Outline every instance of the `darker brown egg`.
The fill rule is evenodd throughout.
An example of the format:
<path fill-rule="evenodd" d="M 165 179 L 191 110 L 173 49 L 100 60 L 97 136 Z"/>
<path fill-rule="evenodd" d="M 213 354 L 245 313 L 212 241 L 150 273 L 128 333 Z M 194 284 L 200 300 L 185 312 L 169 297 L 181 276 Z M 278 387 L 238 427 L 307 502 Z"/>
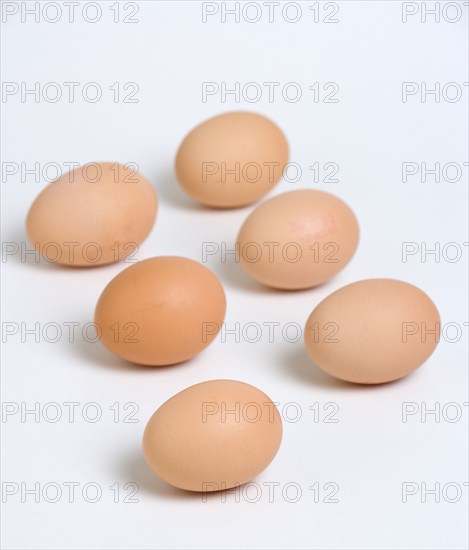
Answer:
<path fill-rule="evenodd" d="M 186 258 L 166 256 L 152 258 L 138 262 L 120 273 L 109 283 L 100 296 L 96 307 L 95 320 L 101 341 L 111 352 L 128 361 L 151 366 L 167 365 L 182 362 L 196 355 L 212 342 L 219 330 L 224 319 L 226 307 L 225 293 L 216 276 L 202 264 Z"/>

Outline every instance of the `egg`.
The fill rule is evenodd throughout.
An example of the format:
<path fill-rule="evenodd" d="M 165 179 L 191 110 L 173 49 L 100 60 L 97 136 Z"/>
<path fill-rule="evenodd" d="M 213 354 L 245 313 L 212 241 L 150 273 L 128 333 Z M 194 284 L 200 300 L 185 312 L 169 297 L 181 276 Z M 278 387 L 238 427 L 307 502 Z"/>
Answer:
<path fill-rule="evenodd" d="M 366 384 L 377 384 L 396 380 L 412 372 L 426 361 L 436 348 L 440 333 L 440 319 L 438 311 L 431 299 L 420 289 L 406 282 L 390 279 L 369 279 L 350 284 L 334 292 L 319 303 L 308 318 L 305 329 L 305 346 L 310 357 L 316 365 L 334 377 L 351 382 Z"/>
<path fill-rule="evenodd" d="M 173 486 L 191 491 L 211 492 L 235 487 L 251 480 L 265 469 L 272 461 L 280 447 L 282 436 L 282 423 L 280 415 L 275 405 L 268 396 L 258 389 L 246 383 L 232 380 L 213 380 L 200 383 L 183 390 L 164 403 L 150 418 L 143 435 L 143 449 L 145 460 L 153 471 L 162 479 Z"/>
<path fill-rule="evenodd" d="M 211 343 L 220 329 L 225 315 L 226 303 L 224 290 L 217 278 L 212 272 L 198 262 L 182 257 L 163 256 L 143 260 L 120 272 L 104 289 L 97 303 L 95 314 L 96 328 L 101 341 L 111 352 L 126 360 L 143 365 L 156 366 L 174 364 L 192 358 Z"/>
<path fill-rule="evenodd" d="M 281 194 L 270 199 L 259 205 L 247 218 L 240 229 L 236 245 L 240 264 L 248 274 L 261 283 L 274 288 L 291 290 L 310 288 L 325 282 L 345 267 L 353 255 L 357 247 L 359 236 L 358 222 L 352 210 L 339 198 L 329 193 L 316 190 L 302 189 Z"/>
<path fill-rule="evenodd" d="M 175 163 L 176 177 L 186 193 L 201 204 L 218 208 L 230 208 L 243 206 L 255 202 L 271 190 L 281 177 L 288 160 L 288 146 L 285 136 L 278 126 L 266 117 L 252 112 L 230 112 L 210 118 L 193 129 L 184 139 L 178 150 Z"/>
<path fill-rule="evenodd" d="M 49 262 L 78 267 L 91 267 L 116 262 L 130 254 L 134 256 L 139 246 L 149 233 L 154 224 L 157 211 L 157 195 L 149 181 L 141 174 L 129 166 L 116 163 L 102 162 L 81 166 L 63 175 L 45 188 L 34 201 L 27 215 L 26 228 L 29 239 L 35 248 Z"/>

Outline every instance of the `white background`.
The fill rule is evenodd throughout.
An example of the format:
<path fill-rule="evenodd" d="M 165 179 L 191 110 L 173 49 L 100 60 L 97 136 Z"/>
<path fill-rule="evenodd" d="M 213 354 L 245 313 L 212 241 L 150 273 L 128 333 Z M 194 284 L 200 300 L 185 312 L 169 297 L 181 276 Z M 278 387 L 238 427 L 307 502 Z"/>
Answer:
<path fill-rule="evenodd" d="M 64 417 L 55 423 L 28 414 L 22 423 L 20 413 L 3 417 L 2 479 L 4 483 L 61 484 L 65 492 L 57 503 L 11 494 L 2 505 L 2 546 L 9 549 L 297 548 L 334 549 L 467 549 L 468 474 L 467 469 L 467 272 L 467 86 L 468 6 L 460 1 L 461 19 L 451 24 L 455 11 L 444 12 L 438 24 L 432 14 L 422 23 L 422 9 L 403 23 L 401 1 L 338 2 L 337 24 L 323 21 L 333 8 L 320 4 L 318 24 L 314 22 L 313 2 L 301 2 L 303 16 L 289 24 L 278 7 L 272 23 L 264 6 L 260 22 L 222 20 L 220 11 L 203 22 L 200 2 L 139 2 L 136 24 L 121 22 L 132 10 L 120 11 L 120 23 L 113 22 L 112 2 L 103 2 L 100 21 L 86 23 L 79 6 L 71 24 L 65 10 L 59 23 L 12 14 L 2 26 L 2 80 L 32 87 L 38 83 L 63 82 L 80 82 L 77 99 L 71 104 L 66 97 L 56 103 L 19 94 L 2 97 L 3 170 L 17 162 L 19 173 L 2 176 L 2 240 L 7 243 L 25 243 L 24 220 L 31 203 L 48 179 L 22 174 L 21 162 L 28 168 L 104 160 L 135 163 L 154 184 L 161 202 L 156 225 L 136 256 L 140 259 L 156 255 L 182 255 L 201 261 L 204 241 L 233 246 L 239 227 L 252 208 L 216 212 L 195 205 L 179 188 L 173 173 L 174 156 L 181 139 L 195 124 L 222 111 L 246 109 L 264 113 L 279 124 L 289 139 L 292 161 L 303 167 L 300 182 L 281 182 L 270 194 L 303 187 L 327 190 L 347 200 L 359 219 L 362 241 L 349 267 L 318 289 L 289 293 L 264 289 L 247 277 L 229 255 L 224 263 L 219 253 L 208 258 L 206 265 L 218 275 L 227 292 L 226 329 L 257 322 L 264 329 L 257 344 L 228 334 L 189 363 L 168 368 L 145 368 L 123 363 L 98 344 L 85 341 L 80 331 L 91 320 L 98 296 L 109 280 L 127 266 L 123 264 L 94 269 L 65 269 L 16 254 L 3 257 L 3 322 L 31 326 L 58 322 L 64 333 L 56 344 L 20 332 L 5 338 L 2 360 L 2 400 L 23 407 L 59 402 Z M 173 489 L 157 479 L 143 461 L 140 445 L 146 419 L 169 397 L 195 382 L 228 377 L 254 384 L 279 403 L 284 417 L 284 438 L 279 454 L 247 494 L 202 497 Z M 347 283 L 370 277 L 396 277 L 421 287 L 434 300 L 449 330 L 426 365 L 400 382 L 376 387 L 362 387 L 338 382 L 309 364 L 301 339 L 295 343 L 282 338 L 281 330 L 288 322 L 303 325 L 310 312 L 324 297 Z M 280 82 L 272 102 L 266 93 L 255 103 L 214 94 L 202 102 L 202 83 Z M 402 162 L 459 163 L 463 172 L 459 181 L 421 181 L 420 173 L 402 182 Z M 452 102 L 443 94 L 402 98 L 402 82 L 459 84 L 462 99 Z M 138 83 L 137 103 L 113 102 L 111 84 Z M 314 182 L 311 164 L 338 163 L 338 183 Z M 338 103 L 315 102 L 309 85 L 338 83 Z M 441 414 L 402 418 L 403 402 L 416 402 L 419 410 L 440 404 Z M 413 255 L 401 260 L 404 241 L 430 249 L 440 242 L 441 255 Z M 91 104 L 80 96 L 84 84 L 95 81 L 102 87 L 102 100 Z M 88 402 L 97 402 L 103 411 L 100 422 L 86 422 L 80 413 Z M 103 494 L 96 504 L 82 499 L 81 488 L 89 482 L 100 485 Z M 283 99 L 281 89 L 286 82 L 297 82 L 304 94 L 294 103 Z M 138 483 L 137 503 L 122 503 L 126 482 Z M 132 423 L 122 421 L 123 406 L 132 401 L 139 406 Z M 402 483 L 415 483 L 420 492 L 402 502 Z M 338 484 L 337 504 L 327 502 L 327 482 Z M 63 482 L 80 483 L 74 502 L 70 503 Z M 78 402 L 75 422 L 69 422 L 64 402 Z M 326 422 L 327 403 L 337 403 L 336 423 Z M 79 323 L 73 343 L 68 342 L 66 322 Z M 289 482 L 303 491 L 296 503 L 294 488 L 285 498 L 281 492 Z M 462 493 L 456 503 L 453 492 L 442 489 L 446 483 L 457 483 Z M 272 344 L 264 322 L 280 322 Z M 440 483 L 440 502 L 420 490 L 433 488 Z M 117 482 L 121 488 L 118 504 L 109 487 Z M 119 403 L 120 419 L 114 423 L 112 403 Z M 272 503 L 266 483 L 277 483 Z M 303 413 L 297 422 L 287 421 L 297 410 Z M 448 261 L 460 247 L 460 261 Z M 319 484 L 318 499 L 309 487 Z M 319 407 L 319 422 L 310 407 Z M 448 421 L 460 409 L 461 419 Z"/>

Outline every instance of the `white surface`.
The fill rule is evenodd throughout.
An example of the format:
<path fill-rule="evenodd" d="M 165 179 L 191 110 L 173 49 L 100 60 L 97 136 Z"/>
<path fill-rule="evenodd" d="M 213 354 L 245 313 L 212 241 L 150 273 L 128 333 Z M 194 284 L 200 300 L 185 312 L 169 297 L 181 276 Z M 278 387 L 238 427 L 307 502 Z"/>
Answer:
<path fill-rule="evenodd" d="M 65 402 L 79 402 L 76 422 L 21 419 L 19 414 L 3 418 L 2 479 L 4 484 L 98 483 L 104 493 L 98 503 L 88 503 L 78 494 L 71 504 L 65 492 L 57 504 L 13 494 L 2 505 L 2 547 L 10 549 L 294 548 L 335 549 L 467 549 L 467 373 L 467 240 L 467 84 L 468 7 L 461 2 L 462 20 L 421 23 L 420 13 L 401 23 L 402 2 L 340 2 L 339 24 L 312 23 L 311 2 L 303 2 L 303 18 L 293 25 L 278 17 L 269 24 L 266 13 L 259 23 L 222 23 L 218 14 L 202 24 L 200 2 L 140 2 L 137 24 L 112 23 L 111 3 L 102 3 L 102 20 L 92 25 L 78 16 L 74 23 L 22 22 L 18 14 L 2 25 L 3 80 L 10 82 L 99 82 L 104 92 L 100 102 L 22 102 L 15 96 L 2 103 L 3 162 L 39 164 L 108 160 L 137 163 L 159 191 L 160 209 L 154 230 L 138 252 L 139 259 L 162 254 L 183 255 L 201 261 L 202 242 L 233 243 L 240 224 L 253 207 L 225 212 L 209 211 L 197 206 L 179 190 L 172 172 L 174 154 L 184 134 L 201 120 L 226 110 L 247 109 L 267 114 L 283 128 L 291 145 L 291 160 L 303 166 L 303 177 L 297 184 L 282 182 L 270 195 L 300 187 L 315 187 L 336 193 L 350 204 L 359 219 L 362 237 L 357 254 L 345 271 L 319 289 L 285 294 L 258 287 L 231 260 L 222 263 L 218 254 L 206 262 L 223 282 L 228 296 L 227 329 L 250 322 L 304 323 L 316 303 L 348 282 L 377 276 L 400 278 L 422 287 L 438 305 L 444 323 L 458 323 L 462 332 L 459 342 L 442 341 L 426 365 L 401 382 L 371 388 L 345 385 L 314 369 L 305 355 L 302 342 L 288 343 L 278 332 L 272 344 L 266 328 L 258 343 L 220 339 L 188 364 L 167 368 L 130 367 L 80 336 L 83 325 L 91 321 L 99 292 L 125 265 L 73 271 L 11 255 L 3 263 L 3 321 L 21 324 L 80 322 L 75 342 L 68 343 L 66 332 L 57 344 L 11 335 L 2 349 L 2 401 L 28 405 L 58 402 L 65 417 Z M 299 422 L 284 422 L 284 442 L 272 465 L 256 480 L 261 491 L 259 502 L 248 502 L 252 496 L 215 494 L 206 499 L 174 490 L 156 479 L 143 462 L 139 444 L 147 419 L 166 399 L 191 384 L 215 378 L 235 378 L 257 386 L 282 405 L 294 401 L 303 412 Z M 299 82 L 305 94 L 297 104 L 276 97 L 255 103 L 200 99 L 203 82 Z M 47 182 L 18 174 L 2 180 L 3 242 L 25 242 L 24 221 L 30 203 Z M 465 170 L 459 182 L 401 180 L 401 162 L 458 162 Z M 459 102 L 401 100 L 401 82 L 460 82 L 463 95 Z M 402 242 L 459 243 L 462 260 L 454 263 L 428 256 L 425 263 L 416 255 L 401 261 Z M 402 482 L 428 485 L 457 483 L 462 495 L 456 503 L 450 490 L 437 503 L 431 494 L 422 503 L 421 492 L 402 503 Z M 452 402 L 458 405 L 422 422 L 417 414 L 402 423 L 402 402 L 426 403 L 427 408 Z M 308 165 L 338 162 L 340 182 L 313 184 Z M 114 103 L 108 85 L 133 81 L 139 84 L 138 103 Z M 338 103 L 313 103 L 309 84 L 339 83 Z M 109 485 L 136 481 L 138 503 L 115 503 Z M 110 405 L 137 402 L 136 423 L 114 422 Z M 79 411 L 88 402 L 98 402 L 104 414 L 98 423 L 84 422 Z M 303 489 L 298 503 L 282 499 L 282 488 L 293 481 Z M 339 423 L 324 423 L 325 403 L 337 402 Z M 328 481 L 339 485 L 338 503 L 325 503 Z M 313 403 L 320 403 L 321 421 L 313 422 Z M 446 421 L 459 407 L 462 415 L 458 422 Z M 269 503 L 268 482 L 279 483 Z M 319 503 L 309 487 L 320 485 Z"/>

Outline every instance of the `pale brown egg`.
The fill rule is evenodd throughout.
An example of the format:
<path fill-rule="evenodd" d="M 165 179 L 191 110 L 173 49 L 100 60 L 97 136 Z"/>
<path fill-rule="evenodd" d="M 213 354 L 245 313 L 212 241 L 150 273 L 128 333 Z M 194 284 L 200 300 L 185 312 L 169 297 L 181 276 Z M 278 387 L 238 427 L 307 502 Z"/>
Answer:
<path fill-rule="evenodd" d="M 213 380 L 194 385 L 180 392 L 164 403 L 150 418 L 143 435 L 143 453 L 149 466 L 163 480 L 176 487 L 192 491 L 211 492 L 235 487 L 251 480 L 265 469 L 271 462 L 279 449 L 282 437 L 282 421 L 276 406 L 266 394 L 246 383 L 232 380 Z"/>
<path fill-rule="evenodd" d="M 81 166 L 63 175 L 44 189 L 34 201 L 27 216 L 26 227 L 29 240 L 42 256 L 51 262 L 78 267 L 90 267 L 112 263 L 136 252 L 141 242 L 146 238 L 154 224 L 157 211 L 157 196 L 152 186 L 144 176 L 130 167 L 116 163 L 102 162 Z"/>
<path fill-rule="evenodd" d="M 260 205 L 250 214 L 241 227 L 237 240 L 238 253 L 241 265 L 254 279 L 268 286 L 281 289 L 303 289 L 313 287 L 328 280 L 345 267 L 355 252 L 359 237 L 359 229 L 356 217 L 350 208 L 336 196 L 322 191 L 304 189 L 289 192 L 273 197 Z"/>
<path fill-rule="evenodd" d="M 307 321 L 305 329 L 305 343 L 308 354 L 316 365 L 336 378 L 362 384 L 376 384 L 396 380 L 408 374 L 424 363 L 436 348 L 440 334 L 440 319 L 438 311 L 429 297 L 417 287 L 402 281 L 390 279 L 370 279 L 356 282 L 337 290 L 322 301 L 313 311 Z"/>
<path fill-rule="evenodd" d="M 97 303 L 95 314 L 95 321 L 101 341 L 109 350 L 123 359 L 143 365 L 156 366 L 174 364 L 190 359 L 209 345 L 218 333 L 225 316 L 226 303 L 224 290 L 217 278 L 212 272 L 198 262 L 182 257 L 163 256 L 143 260 L 122 271 L 106 286 Z"/>
<path fill-rule="evenodd" d="M 279 180 L 288 161 L 288 144 L 283 133 L 277 125 L 264 116 L 250 112 L 230 112 L 210 118 L 193 129 L 184 139 L 177 153 L 175 165 L 177 179 L 186 193 L 199 202 L 208 206 L 220 208 L 240 207 L 257 201 L 269 191 Z"/>

